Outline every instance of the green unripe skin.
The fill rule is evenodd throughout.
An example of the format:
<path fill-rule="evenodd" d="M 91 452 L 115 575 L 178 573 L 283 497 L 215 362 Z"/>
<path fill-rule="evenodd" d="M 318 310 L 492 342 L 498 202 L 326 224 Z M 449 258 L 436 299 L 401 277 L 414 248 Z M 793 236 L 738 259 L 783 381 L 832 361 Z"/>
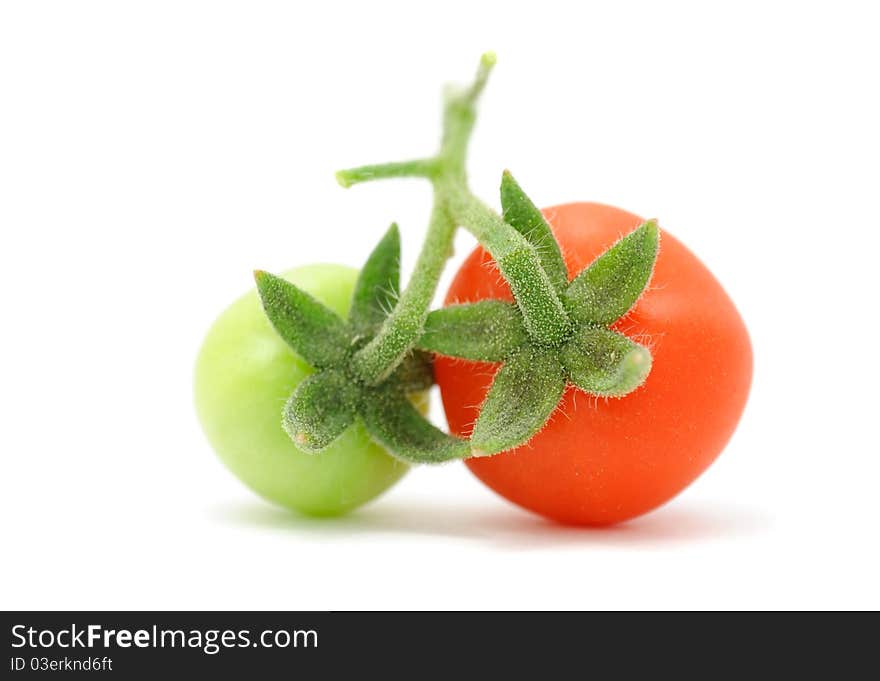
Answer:
<path fill-rule="evenodd" d="M 409 467 L 372 441 L 359 419 L 335 441 L 320 453 L 307 453 L 296 446 L 282 427 L 282 409 L 296 386 L 313 371 L 278 335 L 267 319 L 255 289 L 250 291 L 225 310 L 210 328 L 198 355 L 195 372 L 195 405 L 203 430 L 221 460 L 237 477 L 260 496 L 283 507 L 309 515 L 326 516 L 345 514 L 379 495 L 402 477 Z M 358 272 L 352 268 L 335 265 L 309 265 L 285 272 L 283 276 L 346 319 Z"/>

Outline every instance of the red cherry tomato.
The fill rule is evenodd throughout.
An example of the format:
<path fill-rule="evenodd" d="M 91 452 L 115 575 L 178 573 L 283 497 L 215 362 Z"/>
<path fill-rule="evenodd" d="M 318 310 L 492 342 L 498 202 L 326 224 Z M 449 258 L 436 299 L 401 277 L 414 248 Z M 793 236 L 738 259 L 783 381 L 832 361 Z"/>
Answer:
<path fill-rule="evenodd" d="M 552 419 L 528 444 L 493 457 L 468 459 L 466 463 L 479 479 L 507 499 L 537 513 L 570 524 L 599 525 L 615 523 L 638 516 L 666 502 L 699 476 L 721 452 L 735 429 L 746 402 L 752 376 L 752 353 L 748 333 L 735 306 L 709 270 L 681 243 L 663 229 L 656 268 L 644 296 L 613 327 L 650 347 L 654 364 L 645 385 L 622 399 L 597 399 L 569 386 Z M 592 203 L 572 203 L 543 210 L 561 246 L 571 278 L 614 243 L 644 220 L 618 208 Z M 469 435 L 497 366 L 437 356 L 435 371 L 450 428 L 462 436 Z M 478 247 L 460 268 L 446 296 L 446 304 L 492 298 L 512 300 L 510 290 L 487 253 Z"/>

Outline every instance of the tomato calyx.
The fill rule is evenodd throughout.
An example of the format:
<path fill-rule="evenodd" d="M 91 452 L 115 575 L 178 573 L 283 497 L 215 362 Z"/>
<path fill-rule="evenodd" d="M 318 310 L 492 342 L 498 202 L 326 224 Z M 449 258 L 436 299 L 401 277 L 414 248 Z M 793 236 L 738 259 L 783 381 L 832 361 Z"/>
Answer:
<path fill-rule="evenodd" d="M 502 452 L 527 442 L 549 419 L 569 384 L 597 396 L 622 397 L 643 383 L 652 365 L 649 350 L 608 327 L 634 305 L 651 276 L 659 242 L 658 226 L 651 220 L 628 234 L 570 282 L 560 248 L 544 217 L 507 170 L 501 179 L 501 216 L 470 192 L 465 167 L 466 153 L 476 117 L 476 105 L 496 58 L 489 52 L 482 56 L 475 80 L 469 87 L 450 92 L 445 99 L 442 139 L 438 153 L 430 158 L 363 166 L 337 172 L 337 180 L 344 187 L 384 178 L 419 177 L 432 182 L 434 200 L 428 231 L 407 289 L 399 291 L 400 238 L 393 224 L 366 262 L 355 289 L 349 320 L 343 320 L 285 280 L 257 272 L 257 283 L 267 315 L 283 339 L 319 372 L 301 384 L 284 407 L 284 429 L 303 450 L 319 451 L 335 440 L 357 417 L 363 420 L 373 438 L 398 457 L 411 462 L 430 463 Z M 442 432 L 420 415 L 406 396 L 431 385 L 429 352 L 501 363 L 469 442 Z M 511 289 L 515 303 L 487 301 L 429 312 L 458 225 L 468 229 L 488 252 Z"/>
<path fill-rule="evenodd" d="M 393 224 L 368 258 L 356 283 L 348 320 L 344 320 L 305 292 L 286 280 L 262 271 L 255 272 L 255 279 L 265 313 L 280 337 L 317 371 L 299 384 L 282 410 L 282 426 L 297 446 L 304 451 L 318 453 L 334 442 L 358 418 L 362 419 L 372 437 L 397 457 L 412 463 L 432 463 L 468 456 L 470 449 L 466 442 L 435 427 L 419 413 L 409 396 L 429 388 L 433 382 L 430 359 L 424 352 L 409 352 L 388 378 L 376 386 L 364 384 L 351 370 L 351 356 L 372 337 L 392 308 L 399 291 L 400 238 L 397 226 Z"/>
<path fill-rule="evenodd" d="M 418 348 L 468 360 L 503 363 L 483 403 L 471 437 L 473 456 L 486 456 L 511 449 L 528 441 L 543 427 L 556 408 L 568 384 L 592 395 L 604 397 L 623 397 L 642 385 L 650 371 L 652 359 L 648 349 L 608 327 L 634 306 L 650 279 L 659 248 L 659 230 L 655 221 L 648 221 L 624 237 L 569 282 L 561 251 L 545 219 L 509 173 L 505 172 L 500 188 L 504 218 L 538 248 L 544 268 L 566 306 L 566 312 L 574 328 L 559 344 L 549 344 L 525 325 L 520 305 L 494 300 L 452 306 L 430 313 Z"/>

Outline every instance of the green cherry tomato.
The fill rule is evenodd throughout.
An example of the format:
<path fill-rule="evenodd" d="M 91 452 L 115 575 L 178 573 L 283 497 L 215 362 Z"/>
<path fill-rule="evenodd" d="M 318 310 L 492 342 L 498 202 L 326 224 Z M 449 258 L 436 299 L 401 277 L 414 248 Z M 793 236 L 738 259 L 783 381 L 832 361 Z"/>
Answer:
<path fill-rule="evenodd" d="M 195 404 L 202 427 L 221 460 L 238 478 L 258 494 L 272 502 L 309 515 L 338 515 L 353 509 L 376 497 L 396 482 L 409 467 L 393 457 L 371 440 L 359 419 L 342 436 L 320 453 L 308 453 L 297 448 L 282 428 L 282 408 L 296 386 L 314 371 L 281 340 L 265 316 L 255 289 L 250 291 L 225 310 L 211 327 L 200 350 L 195 369 Z M 358 271 L 339 265 L 310 265 L 288 271 L 282 275 L 346 319 Z"/>

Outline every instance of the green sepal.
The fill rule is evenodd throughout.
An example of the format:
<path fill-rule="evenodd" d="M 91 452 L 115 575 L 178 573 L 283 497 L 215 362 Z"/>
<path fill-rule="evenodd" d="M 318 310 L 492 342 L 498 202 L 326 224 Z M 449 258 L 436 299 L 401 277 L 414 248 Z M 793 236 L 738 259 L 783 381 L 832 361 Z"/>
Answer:
<path fill-rule="evenodd" d="M 504 221 L 521 233 L 537 250 L 543 267 L 553 285 L 561 293 L 568 285 L 568 273 L 557 241 L 541 212 L 524 192 L 509 171 L 505 170 L 502 177 L 500 192 Z"/>
<path fill-rule="evenodd" d="M 411 463 L 435 464 L 468 456 L 471 450 L 468 442 L 448 434 L 437 428 L 421 415 L 401 391 L 390 389 L 374 389 L 363 399 L 361 416 L 372 438 L 398 458 Z"/>
<path fill-rule="evenodd" d="M 434 384 L 433 363 L 429 353 L 418 350 L 415 350 L 406 356 L 392 375 L 391 381 L 406 393 L 412 393 L 429 389 Z"/>
<path fill-rule="evenodd" d="M 570 315 L 575 322 L 602 325 L 611 324 L 625 314 L 636 302 L 643 292 L 651 276 L 659 247 L 659 230 L 656 221 L 648 221 L 623 238 L 599 257 L 573 280 L 564 294 Z"/>
<path fill-rule="evenodd" d="M 362 336 L 373 333 L 393 308 L 399 295 L 400 277 L 400 237 L 397 225 L 392 224 L 370 255 L 362 268 L 354 289 L 349 317 L 349 321 L 356 335 Z"/>
<path fill-rule="evenodd" d="M 282 339 L 309 364 L 316 368 L 339 366 L 345 361 L 351 341 L 350 328 L 341 318 L 314 298 L 286 280 L 263 271 L 255 271 L 254 276 L 266 315 Z"/>
<path fill-rule="evenodd" d="M 564 372 L 554 351 L 527 345 L 507 360 L 496 374 L 493 383 L 483 404 L 471 438 L 474 456 L 487 456 L 511 449 L 527 442 L 543 427 L 557 406 L 565 388 Z"/>
<path fill-rule="evenodd" d="M 507 281 L 522 314 L 524 324 L 528 333 L 537 345 L 557 346 L 568 337 L 571 330 L 571 325 L 563 305 L 540 262 L 540 257 L 535 247 L 525 242 L 522 248 L 515 248 L 497 257 L 496 262 L 499 270 Z"/>
<path fill-rule="evenodd" d="M 426 321 L 423 334 L 417 344 L 419 348 L 444 355 L 478 361 L 502 361 L 529 339 L 522 322 L 522 316 L 515 305 L 500 300 L 485 300 L 473 303 L 448 306 L 431 312 Z"/>
<path fill-rule="evenodd" d="M 358 388 L 343 372 L 334 370 L 325 370 L 309 376 L 301 382 L 285 405 L 282 426 L 293 441 L 300 449 L 311 452 L 317 452 L 328 446 L 352 424 L 357 414 L 360 392 Z"/>
<path fill-rule="evenodd" d="M 591 394 L 610 397 L 621 397 L 631 392 L 644 383 L 651 369 L 652 356 L 647 348 L 610 329 L 582 327 L 560 352 L 560 358 L 567 373 L 568 380 L 579 388 Z"/>

